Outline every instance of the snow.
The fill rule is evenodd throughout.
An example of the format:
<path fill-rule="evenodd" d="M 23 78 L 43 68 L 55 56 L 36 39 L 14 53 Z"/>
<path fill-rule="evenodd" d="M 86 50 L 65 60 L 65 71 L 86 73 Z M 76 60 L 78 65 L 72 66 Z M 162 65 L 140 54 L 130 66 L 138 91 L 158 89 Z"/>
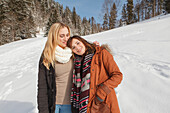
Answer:
<path fill-rule="evenodd" d="M 91 35 L 85 36 L 83 37 L 91 42 L 96 40 L 102 44 L 108 43 L 111 48 L 113 52 L 114 58 L 123 74 L 123 80 L 116 90 L 120 107 L 121 113 L 170 113 L 170 92 L 169 88 L 170 84 L 170 34 L 169 36 L 170 28 L 170 15 L 166 15 L 157 17 L 141 22 L 111 30 Z M 0 46 L 0 109 L 0 113 L 37 113 L 37 85 L 38 63 L 40 56 L 45 45 L 46 39 L 41 32 L 38 36 L 38 38 L 28 39 L 7 44 Z"/>

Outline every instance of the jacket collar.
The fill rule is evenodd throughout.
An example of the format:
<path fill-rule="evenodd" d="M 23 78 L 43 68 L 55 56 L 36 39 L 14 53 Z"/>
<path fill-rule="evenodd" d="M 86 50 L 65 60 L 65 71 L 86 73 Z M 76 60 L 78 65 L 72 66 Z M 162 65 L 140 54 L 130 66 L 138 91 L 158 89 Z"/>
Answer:
<path fill-rule="evenodd" d="M 96 54 L 100 53 L 103 49 L 104 48 L 100 46 L 96 46 L 95 50 L 96 48 Z"/>
<path fill-rule="evenodd" d="M 96 53 L 95 51 L 96 57 L 94 57 L 95 59 L 94 58 L 95 64 L 101 65 L 100 64 L 100 60 L 99 62 L 100 56 L 100 54 L 99 54 L 103 49 L 103 47 L 99 46 L 98 46 L 94 49 L 96 49 Z"/>

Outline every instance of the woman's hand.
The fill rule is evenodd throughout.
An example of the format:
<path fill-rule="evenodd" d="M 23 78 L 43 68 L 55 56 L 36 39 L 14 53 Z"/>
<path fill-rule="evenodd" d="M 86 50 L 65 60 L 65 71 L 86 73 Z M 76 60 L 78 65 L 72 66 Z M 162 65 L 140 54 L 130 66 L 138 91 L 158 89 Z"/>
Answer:
<path fill-rule="evenodd" d="M 99 101 L 101 100 L 97 97 L 99 96 L 96 96 L 93 101 L 92 104 L 91 109 L 91 113 L 111 113 L 110 109 L 106 103 L 102 101 Z"/>
<path fill-rule="evenodd" d="M 100 44 L 98 41 L 94 41 L 93 44 L 95 44 L 97 46 L 101 45 Z"/>

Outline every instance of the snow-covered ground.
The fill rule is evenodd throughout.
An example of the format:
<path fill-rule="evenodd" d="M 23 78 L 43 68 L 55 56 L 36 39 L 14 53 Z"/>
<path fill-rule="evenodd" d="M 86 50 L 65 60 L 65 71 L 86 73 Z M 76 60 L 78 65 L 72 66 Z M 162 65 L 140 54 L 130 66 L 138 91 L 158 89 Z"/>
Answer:
<path fill-rule="evenodd" d="M 169 90 L 170 82 L 170 19 L 170 15 L 166 15 L 164 16 L 158 17 L 145 21 L 111 30 L 96 34 L 85 36 L 86 40 L 92 41 L 96 40 L 103 44 L 107 43 L 113 51 L 114 57 L 120 69 L 124 76 L 123 81 L 116 90 L 121 111 L 121 113 L 170 113 L 170 88 Z M 39 34 L 38 38 L 28 39 L 7 44 L 0 47 L 0 113 L 37 113 L 37 84 L 38 62 L 46 41 L 46 39 Z"/>

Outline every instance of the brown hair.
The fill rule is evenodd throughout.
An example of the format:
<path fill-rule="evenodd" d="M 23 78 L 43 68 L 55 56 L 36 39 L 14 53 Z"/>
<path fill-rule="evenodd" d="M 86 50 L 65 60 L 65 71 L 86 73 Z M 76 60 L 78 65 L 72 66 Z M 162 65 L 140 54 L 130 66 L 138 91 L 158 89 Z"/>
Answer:
<path fill-rule="evenodd" d="M 70 48 L 72 48 L 72 45 L 71 44 L 73 39 L 76 39 L 80 41 L 85 45 L 86 50 L 85 54 L 86 52 L 86 54 L 94 52 L 95 50 L 96 45 L 89 42 L 81 37 L 77 35 L 73 35 L 75 36 L 70 37 L 67 42 L 67 46 Z"/>

